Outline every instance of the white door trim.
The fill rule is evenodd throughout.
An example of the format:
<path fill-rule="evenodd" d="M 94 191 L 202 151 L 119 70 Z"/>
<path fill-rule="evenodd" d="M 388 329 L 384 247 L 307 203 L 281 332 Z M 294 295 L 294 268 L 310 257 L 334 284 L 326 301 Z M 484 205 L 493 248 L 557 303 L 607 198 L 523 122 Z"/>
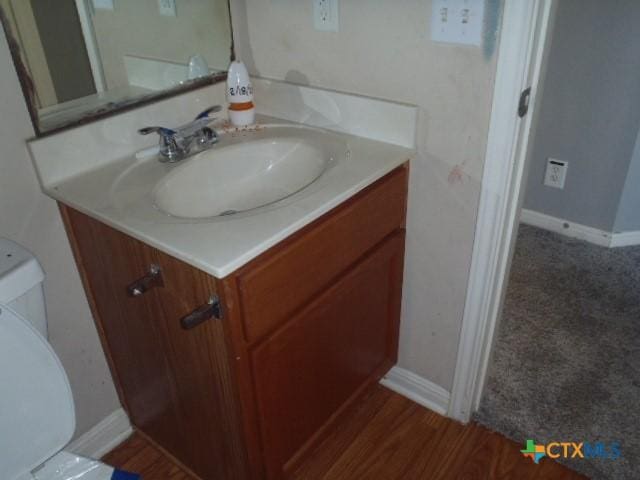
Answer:
<path fill-rule="evenodd" d="M 550 15 L 554 0 L 506 0 L 504 6 L 494 94 L 473 252 L 462 326 L 448 415 L 465 423 L 478 407 L 484 384 L 492 342 L 502 303 L 502 296 L 510 255 L 510 248 L 518 218 L 518 203 L 523 175 L 532 114 L 542 62 Z M 528 86 L 532 87 L 529 113 L 521 120 L 517 114 L 520 93 Z"/>
<path fill-rule="evenodd" d="M 86 0 L 75 0 L 76 7 L 78 14 L 84 39 L 97 94 L 106 91 L 106 83 L 98 44 L 95 35 L 92 18 L 93 12 L 93 8 L 92 4 L 88 4 Z"/>

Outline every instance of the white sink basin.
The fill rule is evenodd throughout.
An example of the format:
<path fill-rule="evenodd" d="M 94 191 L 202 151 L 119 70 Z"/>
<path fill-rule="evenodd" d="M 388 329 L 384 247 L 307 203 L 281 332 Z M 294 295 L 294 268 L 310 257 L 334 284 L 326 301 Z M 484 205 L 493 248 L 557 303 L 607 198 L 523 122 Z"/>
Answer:
<path fill-rule="evenodd" d="M 110 167 L 119 172 L 109 191 L 109 204 L 123 214 L 143 220 L 164 223 L 205 223 L 225 219 L 241 213 L 251 215 L 263 212 L 268 205 L 269 210 L 292 203 L 321 186 L 319 181 L 331 168 L 347 160 L 349 148 L 344 136 L 311 127 L 284 125 L 269 125 L 257 130 L 221 134 L 219 143 L 208 150 L 174 164 L 158 162 L 155 156 L 142 159 L 122 159 L 125 169 L 118 165 Z M 163 218 L 156 218 L 159 212 Z"/>
<path fill-rule="evenodd" d="M 159 209 L 172 216 L 197 219 L 236 214 L 266 206 L 284 199 L 302 190 L 320 177 L 327 168 L 332 157 L 329 151 L 313 139 L 289 135 L 280 135 L 227 146 L 218 145 L 188 160 L 176 167 L 158 182 L 152 192 L 153 201 Z"/>

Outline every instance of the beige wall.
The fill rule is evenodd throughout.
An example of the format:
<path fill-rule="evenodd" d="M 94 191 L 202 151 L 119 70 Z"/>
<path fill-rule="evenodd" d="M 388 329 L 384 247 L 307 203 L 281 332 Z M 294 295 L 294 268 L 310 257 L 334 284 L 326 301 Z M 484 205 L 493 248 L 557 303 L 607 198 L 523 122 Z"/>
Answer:
<path fill-rule="evenodd" d="M 82 434 L 120 406 L 104 357 L 55 202 L 41 193 L 35 172 L 26 149 L 25 140 L 34 134 L 23 97 L 8 49 L 4 33 L 0 31 L 0 159 L 0 235 L 19 242 L 35 253 L 41 262 L 46 273 L 45 290 L 49 323 L 50 341 L 65 367 L 70 380 L 76 405 L 77 435 Z"/>
<path fill-rule="evenodd" d="M 239 54 L 257 75 L 416 104 L 421 108 L 418 130 L 419 156 L 412 164 L 400 365 L 447 388 L 451 386 L 469 268 L 495 68 L 495 54 L 486 56 L 481 49 L 433 44 L 428 37 L 430 2 L 417 0 L 397 2 L 354 0 L 341 2 L 341 33 L 319 33 L 312 29 L 311 3 L 292 0 L 245 0 L 234 0 L 234 25 Z M 46 292 L 52 343 L 69 374 L 76 402 L 78 433 L 82 433 L 119 406 L 55 204 L 41 193 L 23 141 L 34 134 L 3 35 L 0 41 L 0 142 L 0 235 L 14 239 L 34 251 L 47 271 Z"/>
<path fill-rule="evenodd" d="M 226 70 L 229 64 L 231 36 L 227 0 L 176 0 L 177 17 L 167 17 L 159 15 L 158 0 L 121 0 L 115 2 L 115 11 L 97 10 L 93 19 L 96 37 L 103 65 L 108 89 L 128 85 L 123 59 L 124 55 L 130 55 L 187 64 L 190 56 L 198 53 L 203 55 L 210 68 Z"/>
<path fill-rule="evenodd" d="M 340 33 L 324 33 L 313 30 L 312 2 L 291 0 L 247 0 L 232 2 L 235 39 L 239 55 L 256 75 L 415 104 L 421 108 L 418 129 L 418 157 L 411 166 L 411 173 L 405 285 L 399 364 L 449 390 L 452 383 L 468 278 L 495 73 L 495 55 L 488 41 L 486 49 L 436 44 L 429 39 L 430 1 L 406 0 L 391 2 L 380 0 L 352 0 L 340 2 Z"/>

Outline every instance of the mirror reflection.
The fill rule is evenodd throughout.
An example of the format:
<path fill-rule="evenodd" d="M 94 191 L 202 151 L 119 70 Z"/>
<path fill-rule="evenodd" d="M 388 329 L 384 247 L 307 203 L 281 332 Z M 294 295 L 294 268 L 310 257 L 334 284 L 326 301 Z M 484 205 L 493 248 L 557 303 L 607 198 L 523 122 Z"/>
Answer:
<path fill-rule="evenodd" d="M 19 70 L 37 121 L 36 131 L 45 132 L 161 95 L 202 83 L 222 74 L 227 69 L 231 54 L 231 32 L 228 1 L 223 0 L 0 0 L 5 30 L 15 46 L 14 57 L 19 56 Z"/>

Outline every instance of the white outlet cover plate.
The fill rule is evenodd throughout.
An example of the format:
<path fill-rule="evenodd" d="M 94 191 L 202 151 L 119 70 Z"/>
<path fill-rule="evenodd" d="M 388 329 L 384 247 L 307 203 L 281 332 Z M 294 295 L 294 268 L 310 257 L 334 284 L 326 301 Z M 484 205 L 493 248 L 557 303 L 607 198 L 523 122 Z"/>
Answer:
<path fill-rule="evenodd" d="M 438 42 L 469 45 L 480 46 L 482 42 L 482 34 L 484 26 L 484 20 L 485 0 L 433 0 L 432 5 L 431 28 L 431 36 L 432 40 Z"/>
<path fill-rule="evenodd" d="M 548 158 L 544 181 L 544 185 L 556 188 L 563 189 L 565 185 L 567 171 L 568 169 L 568 162 L 552 158 Z"/>
<path fill-rule="evenodd" d="M 338 0 L 313 0 L 313 12 L 314 28 L 319 31 L 335 32 L 339 32 L 339 7 Z"/>
<path fill-rule="evenodd" d="M 176 3 L 175 0 L 158 0 L 159 10 L 160 15 L 170 17 L 177 17 Z"/>
<path fill-rule="evenodd" d="M 104 10 L 109 10 L 113 11 L 115 9 L 114 4 L 114 0 L 93 0 L 93 5 L 95 9 Z"/>

